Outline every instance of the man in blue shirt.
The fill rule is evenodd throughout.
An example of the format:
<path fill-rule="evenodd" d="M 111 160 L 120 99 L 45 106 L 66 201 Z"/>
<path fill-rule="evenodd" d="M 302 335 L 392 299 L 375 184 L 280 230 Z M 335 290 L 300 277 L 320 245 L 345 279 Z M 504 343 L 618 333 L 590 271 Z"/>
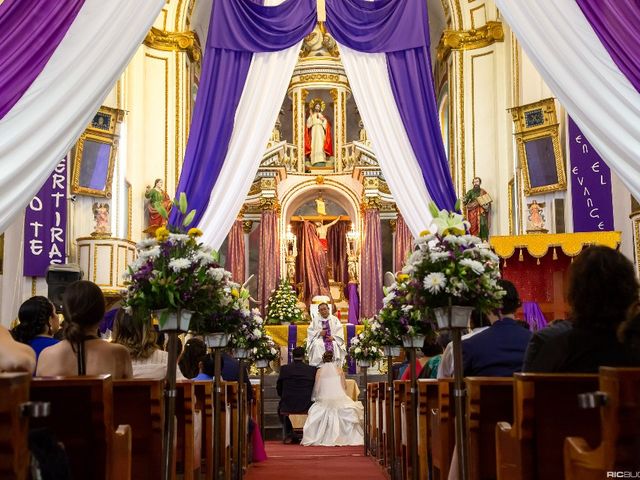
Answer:
<path fill-rule="evenodd" d="M 512 283 L 506 280 L 500 280 L 499 284 L 506 291 L 500 311 L 500 315 L 493 320 L 491 327 L 467 339 L 462 342 L 464 376 L 495 376 L 510 377 L 515 372 L 521 371 L 525 352 L 531 336 L 531 332 L 520 325 L 514 318 L 514 314 L 521 304 L 516 288 Z"/>

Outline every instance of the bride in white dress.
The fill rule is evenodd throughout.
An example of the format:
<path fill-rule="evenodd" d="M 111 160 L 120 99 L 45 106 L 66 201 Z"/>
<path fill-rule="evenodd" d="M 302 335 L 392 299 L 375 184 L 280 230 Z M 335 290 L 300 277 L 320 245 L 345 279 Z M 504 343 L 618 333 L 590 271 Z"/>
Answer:
<path fill-rule="evenodd" d="M 346 385 L 343 371 L 333 361 L 333 352 L 326 352 L 323 357 L 323 363 L 318 369 L 312 395 L 313 404 L 308 411 L 308 416 L 304 426 L 301 444 L 305 446 L 330 446 L 363 445 L 363 421 L 364 409 L 361 402 L 354 402 L 346 393 Z"/>

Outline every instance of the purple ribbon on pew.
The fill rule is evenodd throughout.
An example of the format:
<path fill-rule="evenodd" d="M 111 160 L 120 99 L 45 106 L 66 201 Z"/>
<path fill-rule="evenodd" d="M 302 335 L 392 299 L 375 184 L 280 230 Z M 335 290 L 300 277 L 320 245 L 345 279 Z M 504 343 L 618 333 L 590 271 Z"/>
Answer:
<path fill-rule="evenodd" d="M 291 324 L 288 328 L 288 363 L 291 363 L 293 361 L 292 356 L 292 351 L 297 345 L 297 325 Z"/>
<path fill-rule="evenodd" d="M 356 334 L 356 330 L 355 325 L 351 324 L 346 324 L 347 334 L 347 352 L 349 352 L 352 340 Z M 356 362 L 349 353 L 347 356 L 348 372 L 350 374 L 356 374 Z"/>

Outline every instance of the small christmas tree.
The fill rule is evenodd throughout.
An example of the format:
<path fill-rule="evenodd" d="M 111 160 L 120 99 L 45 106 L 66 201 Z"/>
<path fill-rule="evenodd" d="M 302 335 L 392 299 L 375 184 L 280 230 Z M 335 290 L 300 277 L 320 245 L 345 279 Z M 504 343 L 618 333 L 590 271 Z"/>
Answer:
<path fill-rule="evenodd" d="M 283 279 L 276 290 L 272 294 L 268 302 L 267 308 L 266 321 L 268 324 L 299 323 L 303 322 L 303 312 L 297 307 L 297 298 L 295 290 L 287 280 Z"/>

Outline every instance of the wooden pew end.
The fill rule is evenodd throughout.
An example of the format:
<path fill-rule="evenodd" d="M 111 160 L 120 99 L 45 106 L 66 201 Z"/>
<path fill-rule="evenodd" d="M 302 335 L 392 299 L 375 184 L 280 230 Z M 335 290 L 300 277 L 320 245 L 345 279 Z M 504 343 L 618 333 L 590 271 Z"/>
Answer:
<path fill-rule="evenodd" d="M 122 480 L 131 480 L 132 454 L 132 431 L 129 425 L 119 425 L 117 429 L 114 433 L 113 442 L 113 450 L 114 454 L 113 459 L 113 479 Z"/>

